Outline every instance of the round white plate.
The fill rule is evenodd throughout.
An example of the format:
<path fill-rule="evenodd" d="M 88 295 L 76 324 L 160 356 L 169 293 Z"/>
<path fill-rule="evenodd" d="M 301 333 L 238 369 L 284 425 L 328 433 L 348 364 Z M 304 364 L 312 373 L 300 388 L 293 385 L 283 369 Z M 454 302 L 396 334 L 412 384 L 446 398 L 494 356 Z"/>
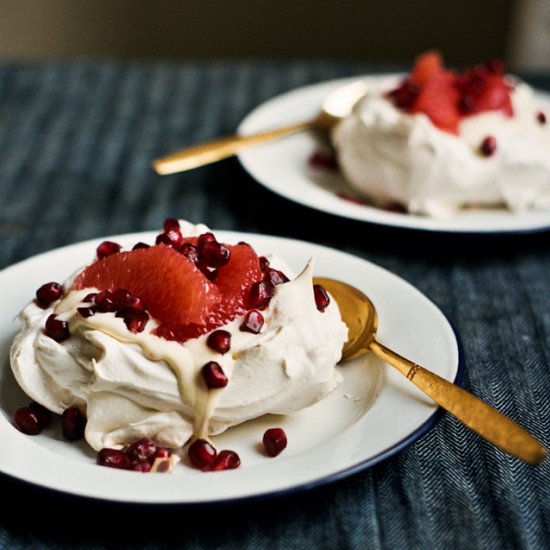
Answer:
<path fill-rule="evenodd" d="M 377 208 L 355 203 L 340 197 L 339 193 L 346 195 L 356 195 L 339 173 L 312 169 L 308 163 L 309 156 L 320 147 L 312 132 L 303 132 L 276 141 L 246 149 L 238 155 L 243 167 L 259 182 L 272 191 L 286 198 L 309 207 L 347 218 L 389 226 L 439 232 L 488 234 L 497 233 L 518 233 L 550 230 L 550 211 L 515 213 L 504 210 L 473 210 L 461 212 L 449 219 L 440 220 L 422 216 L 390 212 Z M 299 88 L 269 100 L 252 111 L 240 124 L 238 132 L 244 135 L 299 121 L 311 119 L 319 112 L 323 99 L 329 91 L 355 79 L 339 79 Z M 538 98 L 550 105 L 550 95 L 539 91 Z M 380 76 L 361 77 L 367 81 Z"/>
<path fill-rule="evenodd" d="M 5 298 L 0 313 L 0 439 L 2 443 L 0 471 L 38 485 L 83 496 L 120 501 L 147 503 L 205 503 L 243 499 L 298 490 L 335 480 L 370 466 L 396 453 L 416 440 L 435 424 L 439 415 L 435 406 L 402 376 L 373 356 L 366 356 L 339 367 L 344 375 L 344 383 L 326 399 L 292 417 L 267 416 L 232 429 L 213 439 L 217 449 L 230 448 L 239 453 L 242 464 L 237 470 L 203 473 L 180 462 L 169 475 L 122 471 L 96 466 L 94 452 L 83 442 L 73 443 L 62 440 L 58 420 L 39 436 L 29 436 L 19 432 L 12 424 L 14 412 L 29 401 L 16 384 L 9 365 L 9 350 L 13 337 L 19 329 L 18 313 L 33 297 L 37 287 L 51 280 L 62 281 L 77 268 L 92 261 L 99 239 L 58 249 L 29 259 L 0 272 L 0 284 Z M 449 380 L 459 380 L 462 370 L 462 358 L 457 336 L 440 310 L 415 288 L 391 273 L 357 257 L 311 243 L 266 236 L 218 231 L 219 240 L 231 243 L 246 240 L 261 254 L 273 252 L 283 258 L 298 272 L 313 255 L 316 275 L 342 279 L 368 293 L 378 310 L 380 319 L 379 341 Z M 261 441 L 265 428 L 282 425 L 288 436 L 288 448 L 277 457 L 271 458 L 262 452 Z M 110 237 L 127 248 L 139 241 L 154 242 L 153 232 Z"/>

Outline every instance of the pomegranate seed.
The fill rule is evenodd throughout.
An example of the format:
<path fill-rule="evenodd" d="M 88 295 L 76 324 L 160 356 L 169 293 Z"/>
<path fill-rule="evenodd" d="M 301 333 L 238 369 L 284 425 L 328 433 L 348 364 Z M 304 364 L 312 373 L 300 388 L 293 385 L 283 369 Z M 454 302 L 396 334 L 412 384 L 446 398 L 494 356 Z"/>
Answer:
<path fill-rule="evenodd" d="M 201 374 L 205 382 L 208 389 L 216 389 L 221 388 L 227 386 L 228 380 L 221 366 L 216 362 L 210 361 L 203 366 L 201 370 Z"/>
<path fill-rule="evenodd" d="M 90 307 L 79 307 L 78 309 L 77 307 L 77 312 L 84 318 L 88 318 L 94 315 L 95 315 L 96 311 L 94 308 Z"/>
<path fill-rule="evenodd" d="M 104 312 L 110 312 L 127 308 L 138 309 L 144 309 L 144 305 L 140 298 L 132 295 L 125 289 L 117 289 L 113 292 L 107 291 L 102 291 L 96 296 L 95 301 L 99 311 Z"/>
<path fill-rule="evenodd" d="M 263 438 L 263 444 L 268 454 L 273 457 L 278 455 L 286 448 L 287 444 L 287 437 L 285 431 L 281 428 L 272 428 L 265 431 Z"/>
<path fill-rule="evenodd" d="M 225 354 L 230 348 L 231 338 L 231 334 L 225 330 L 220 329 L 216 330 L 209 335 L 206 342 L 208 346 L 215 351 L 221 354 Z"/>
<path fill-rule="evenodd" d="M 119 309 L 124 307 L 133 306 L 133 300 L 132 296 L 128 290 L 122 289 L 117 289 L 112 292 L 111 298 L 113 302 L 114 309 Z"/>
<path fill-rule="evenodd" d="M 94 304 L 96 303 L 97 295 L 97 293 L 91 293 L 87 295 L 86 296 L 86 297 L 82 299 L 82 302 Z"/>
<path fill-rule="evenodd" d="M 68 322 L 58 319 L 55 314 L 51 314 L 47 319 L 45 324 L 44 333 L 51 338 L 58 342 L 62 342 L 70 337 Z"/>
<path fill-rule="evenodd" d="M 164 244 L 171 247 L 176 247 L 180 245 L 182 240 L 182 233 L 178 230 L 171 230 L 161 234 L 156 237 L 156 244 Z"/>
<path fill-rule="evenodd" d="M 137 462 L 131 466 L 131 469 L 135 471 L 140 471 L 138 472 L 146 473 L 150 472 L 150 471 L 152 467 L 152 463 L 146 462 Z"/>
<path fill-rule="evenodd" d="M 188 447 L 188 456 L 191 463 L 196 467 L 200 469 L 206 469 L 214 460 L 217 454 L 216 450 L 209 442 L 204 439 L 197 439 Z"/>
<path fill-rule="evenodd" d="M 241 463 L 240 458 L 237 453 L 231 450 L 221 450 L 217 455 L 213 461 L 208 468 L 208 471 L 220 471 L 230 469 L 234 469 L 240 466 Z"/>
<path fill-rule="evenodd" d="M 362 205 L 369 205 L 367 204 L 369 203 L 364 200 L 347 194 L 342 192 L 340 192 L 336 195 L 342 199 L 355 204 Z"/>
<path fill-rule="evenodd" d="M 178 247 L 178 251 L 185 256 L 191 261 L 196 264 L 199 260 L 199 254 L 197 248 L 192 244 L 187 242 L 182 244 Z"/>
<path fill-rule="evenodd" d="M 475 99 L 472 95 L 465 93 L 459 100 L 459 109 L 463 115 L 467 115 L 475 113 L 477 110 L 477 103 Z"/>
<path fill-rule="evenodd" d="M 245 332 L 249 332 L 254 334 L 258 334 L 261 330 L 264 324 L 264 317 L 259 311 L 255 310 L 249 310 L 246 314 L 240 326 L 240 330 Z"/>
<path fill-rule="evenodd" d="M 249 308 L 260 309 L 265 309 L 269 303 L 274 293 L 274 286 L 269 281 L 263 280 L 252 284 L 250 289 L 248 301 Z"/>
<path fill-rule="evenodd" d="M 495 153 L 497 146 L 496 140 L 494 136 L 488 136 L 484 138 L 480 146 L 480 151 L 482 155 L 487 157 L 491 156 Z"/>
<path fill-rule="evenodd" d="M 116 311 L 117 308 L 114 301 L 112 292 L 105 290 L 100 292 L 96 296 L 95 301 L 95 305 L 98 311 L 102 313 L 111 312 Z"/>
<path fill-rule="evenodd" d="M 44 428 L 50 423 L 51 419 L 51 411 L 36 401 L 32 401 L 28 406 L 35 411 L 41 426 Z"/>
<path fill-rule="evenodd" d="M 42 431 L 43 427 L 40 418 L 40 413 L 29 406 L 25 406 L 18 409 L 15 414 L 14 420 L 17 427 L 20 431 L 28 435 L 37 435 Z"/>
<path fill-rule="evenodd" d="M 270 264 L 269 260 L 266 257 L 262 256 L 258 258 L 259 260 L 260 268 L 262 272 L 264 272 L 269 268 Z"/>
<path fill-rule="evenodd" d="M 65 409 L 62 415 L 61 421 L 62 425 L 62 433 L 64 438 L 68 440 L 77 440 L 83 437 L 86 424 L 86 419 L 78 407 L 70 407 Z"/>
<path fill-rule="evenodd" d="M 541 111 L 540 110 L 537 114 L 537 119 L 540 124 L 546 124 L 547 119 L 545 113 Z"/>
<path fill-rule="evenodd" d="M 281 271 L 272 268 L 268 268 L 265 275 L 265 280 L 269 281 L 273 286 L 278 286 L 276 285 L 282 284 L 289 281 L 288 277 Z"/>
<path fill-rule="evenodd" d="M 421 90 L 409 79 L 405 79 L 397 88 L 389 92 L 387 96 L 394 104 L 398 108 L 405 110 L 411 109 Z"/>
<path fill-rule="evenodd" d="M 201 250 L 204 245 L 209 242 L 215 242 L 216 240 L 214 234 L 210 232 L 208 232 L 201 234 L 198 238 L 197 245 L 199 250 Z"/>
<path fill-rule="evenodd" d="M 141 242 L 137 242 L 133 247 L 132 250 L 143 249 L 151 248 L 150 247 L 150 245 L 146 243 Z"/>
<path fill-rule="evenodd" d="M 145 307 L 142 301 L 139 297 L 133 296 L 131 296 L 128 304 L 127 305 L 132 308 L 137 309 L 145 309 Z"/>
<path fill-rule="evenodd" d="M 407 212 L 407 208 L 401 203 L 397 202 L 390 202 L 384 209 L 389 212 L 398 213 L 405 213 Z"/>
<path fill-rule="evenodd" d="M 59 299 L 63 294 L 63 287 L 58 283 L 54 282 L 50 282 L 43 285 L 36 291 L 36 301 L 37 305 L 43 309 L 45 309 L 50 306 L 50 304 Z"/>
<path fill-rule="evenodd" d="M 218 275 L 218 271 L 217 268 L 211 267 L 207 265 L 201 260 L 199 260 L 196 265 L 209 281 L 215 281 Z"/>
<path fill-rule="evenodd" d="M 314 284 L 313 287 L 316 306 L 319 311 L 324 312 L 327 306 L 329 305 L 330 301 L 328 294 L 322 285 Z"/>
<path fill-rule="evenodd" d="M 163 224 L 163 228 L 164 232 L 174 231 L 172 230 L 180 231 L 180 225 L 178 220 L 174 218 L 166 218 Z"/>
<path fill-rule="evenodd" d="M 153 458 L 170 458 L 172 452 L 168 449 L 163 447 L 158 447 L 155 453 Z"/>
<path fill-rule="evenodd" d="M 319 168 L 327 170 L 338 170 L 338 165 L 336 157 L 333 153 L 329 153 L 320 151 L 314 151 L 310 156 L 308 160 L 309 165 L 315 168 Z"/>
<path fill-rule="evenodd" d="M 101 466 L 103 466 L 120 469 L 131 469 L 131 463 L 129 457 L 121 450 L 114 449 L 108 448 L 102 448 L 98 453 L 96 457 L 96 463 Z"/>
<path fill-rule="evenodd" d="M 209 241 L 199 248 L 199 253 L 201 258 L 207 266 L 218 268 L 228 264 L 230 257 L 230 250 L 224 245 L 216 241 Z"/>
<path fill-rule="evenodd" d="M 491 59 L 491 60 L 487 62 L 485 66 L 487 70 L 488 71 L 495 74 L 503 74 L 504 72 L 504 64 L 502 60 L 498 59 Z"/>
<path fill-rule="evenodd" d="M 157 447 L 153 440 L 149 438 L 143 438 L 131 443 L 125 451 L 127 455 L 132 463 L 139 463 L 146 462 L 155 458 L 157 450 Z"/>
<path fill-rule="evenodd" d="M 119 252 L 120 252 L 121 246 L 115 242 L 109 241 L 104 241 L 97 247 L 96 251 L 98 260 Z"/>
<path fill-rule="evenodd" d="M 149 314 L 145 311 L 141 309 L 128 308 L 124 308 L 116 313 L 116 317 L 122 318 L 125 324 L 129 331 L 135 334 L 141 332 L 145 329 L 146 325 L 149 320 Z"/>

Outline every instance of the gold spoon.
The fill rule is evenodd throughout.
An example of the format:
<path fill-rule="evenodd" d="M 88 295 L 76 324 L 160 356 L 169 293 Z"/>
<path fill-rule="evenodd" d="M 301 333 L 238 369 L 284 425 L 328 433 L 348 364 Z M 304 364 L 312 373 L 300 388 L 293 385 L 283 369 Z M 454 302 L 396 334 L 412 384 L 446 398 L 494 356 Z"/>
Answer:
<path fill-rule="evenodd" d="M 349 113 L 354 104 L 365 94 L 367 84 L 363 81 L 355 81 L 339 87 L 327 95 L 323 102 L 321 110 L 316 117 L 312 119 L 245 136 L 237 135 L 220 138 L 181 150 L 155 160 L 151 163 L 153 168 L 160 176 L 188 170 L 221 160 L 234 155 L 245 148 L 284 137 L 297 132 L 313 129 L 329 130 L 338 121 Z"/>
<path fill-rule="evenodd" d="M 343 282 L 331 279 L 316 277 L 313 282 L 323 285 L 337 302 L 343 319 L 349 330 L 349 337 L 343 348 L 343 360 L 353 359 L 370 351 L 395 368 L 439 405 L 487 440 L 506 452 L 533 465 L 539 463 L 546 456 L 546 449 L 527 431 L 489 405 L 460 387 L 401 356 L 377 341 L 375 337 L 377 329 L 377 314 L 374 306 L 367 296 L 357 289 Z"/>

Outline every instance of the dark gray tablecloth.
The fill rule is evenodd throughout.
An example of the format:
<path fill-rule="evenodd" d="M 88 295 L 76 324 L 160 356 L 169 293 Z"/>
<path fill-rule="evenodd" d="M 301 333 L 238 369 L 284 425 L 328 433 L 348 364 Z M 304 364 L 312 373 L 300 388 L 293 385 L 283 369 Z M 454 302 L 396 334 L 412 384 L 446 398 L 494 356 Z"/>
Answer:
<path fill-rule="evenodd" d="M 61 245 L 111 234 L 157 229 L 165 217 L 176 216 L 220 228 L 288 236 L 337 247 L 380 264 L 417 286 L 447 314 L 462 336 L 466 365 L 465 386 L 521 423 L 550 446 L 550 237 L 548 233 L 498 237 L 466 237 L 395 230 L 337 218 L 288 202 L 255 183 L 234 159 L 187 173 L 161 178 L 149 169 L 151 158 L 180 147 L 232 132 L 245 114 L 259 103 L 279 93 L 307 83 L 379 70 L 359 63 L 293 62 L 124 63 L 82 62 L 0 65 L 0 268 Z M 104 547 L 273 549 L 278 548 L 544 548 L 550 545 L 550 460 L 533 468 L 496 450 L 446 414 L 436 427 L 404 452 L 371 469 L 322 487 L 285 497 L 234 505 L 207 507 L 152 507 L 115 504 L 64 495 L 1 476 L 0 546 L 4 548 Z M 533 84 L 550 90 L 550 78 L 531 78 Z"/>

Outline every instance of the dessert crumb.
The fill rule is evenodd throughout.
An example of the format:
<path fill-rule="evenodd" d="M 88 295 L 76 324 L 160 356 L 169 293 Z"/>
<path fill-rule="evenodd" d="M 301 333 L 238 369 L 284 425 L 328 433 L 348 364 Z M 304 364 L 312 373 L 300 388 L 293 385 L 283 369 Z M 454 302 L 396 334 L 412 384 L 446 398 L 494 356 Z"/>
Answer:
<path fill-rule="evenodd" d="M 352 394 L 346 393 L 348 394 L 344 394 L 344 398 L 350 400 L 351 400 L 355 403 L 359 402 L 361 399 L 361 397 L 350 395 Z"/>

